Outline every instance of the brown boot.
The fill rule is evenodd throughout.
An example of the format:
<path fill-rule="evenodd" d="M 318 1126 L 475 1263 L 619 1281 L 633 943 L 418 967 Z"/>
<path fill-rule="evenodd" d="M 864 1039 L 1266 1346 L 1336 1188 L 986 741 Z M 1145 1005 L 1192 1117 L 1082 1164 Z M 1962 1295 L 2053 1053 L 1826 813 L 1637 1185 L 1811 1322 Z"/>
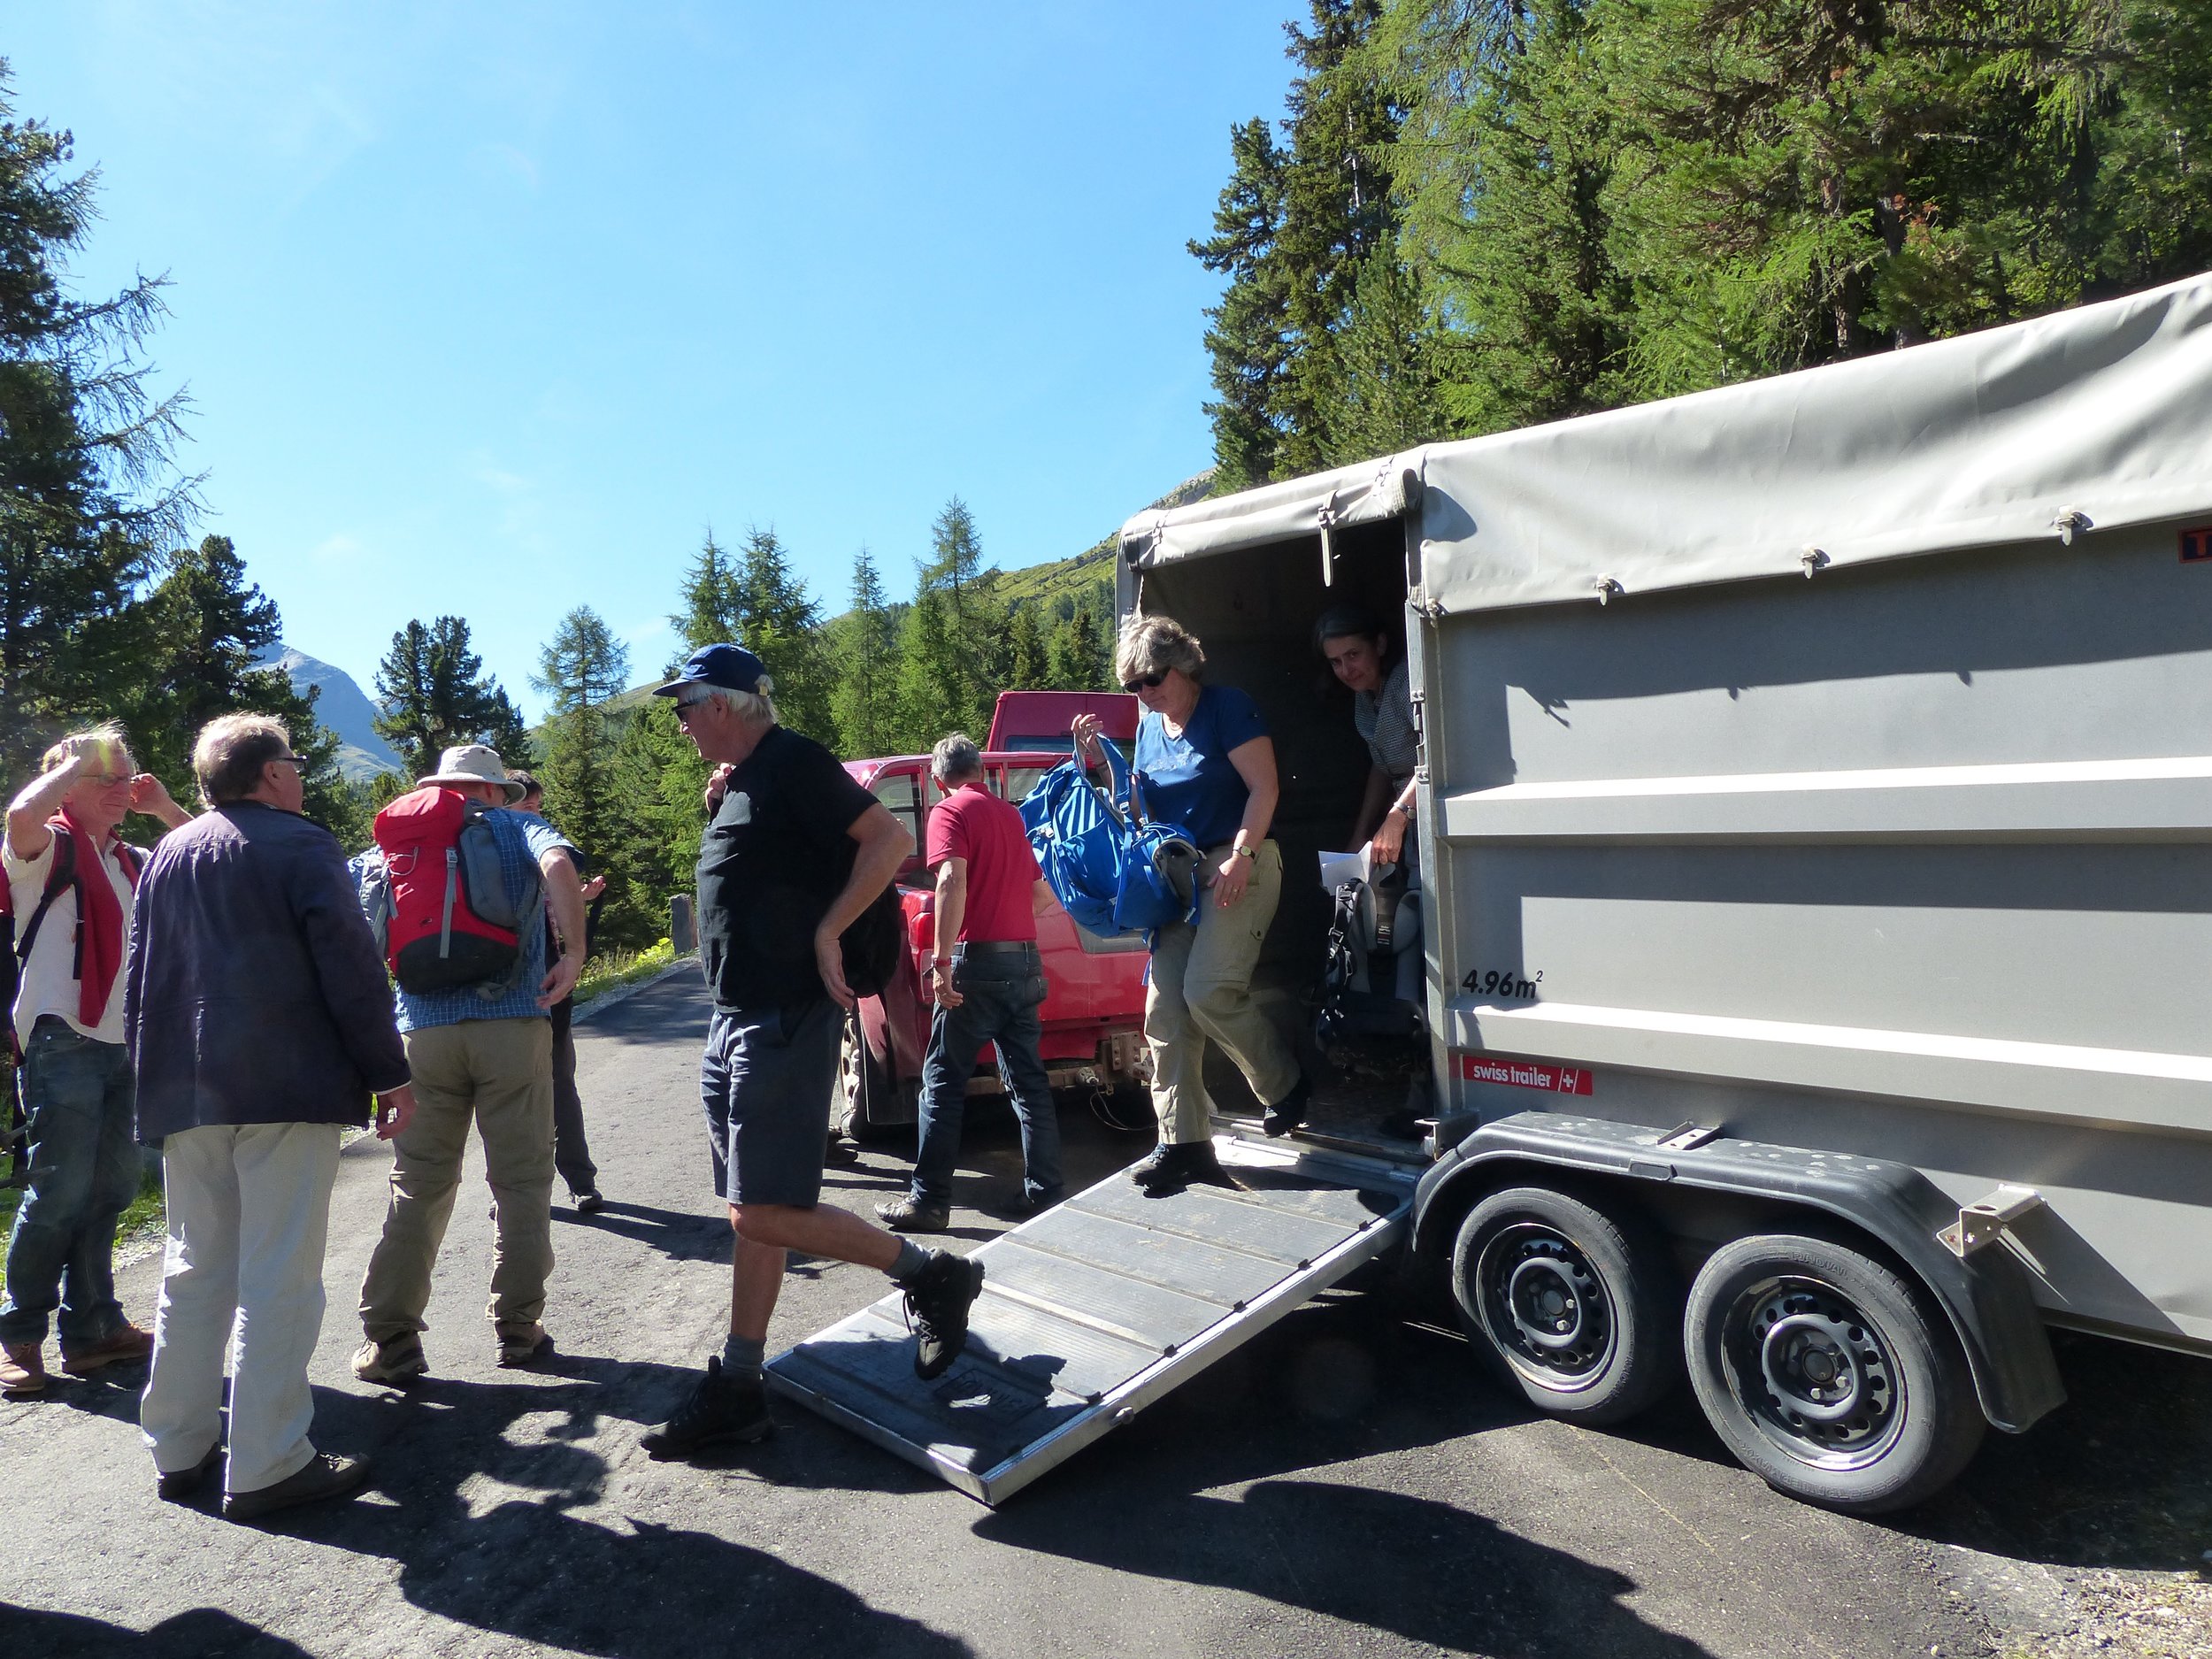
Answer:
<path fill-rule="evenodd" d="M 50 1380 L 42 1361 L 42 1341 L 5 1345 L 0 1351 L 0 1398 L 11 1399 L 27 1398 L 44 1393 Z"/>
<path fill-rule="evenodd" d="M 117 1330 L 90 1343 L 76 1347 L 65 1339 L 61 1343 L 62 1370 L 70 1376 L 85 1377 L 109 1365 L 145 1362 L 150 1357 L 154 1342 L 153 1334 L 127 1322 Z"/>

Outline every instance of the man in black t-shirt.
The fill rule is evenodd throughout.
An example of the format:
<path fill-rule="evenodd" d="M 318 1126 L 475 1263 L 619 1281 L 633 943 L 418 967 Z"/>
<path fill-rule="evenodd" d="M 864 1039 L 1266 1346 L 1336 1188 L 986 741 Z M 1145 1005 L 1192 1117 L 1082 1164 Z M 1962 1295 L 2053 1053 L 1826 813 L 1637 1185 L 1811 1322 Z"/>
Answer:
<path fill-rule="evenodd" d="M 687 1402 L 641 1441 L 654 1456 L 683 1456 L 717 1442 L 758 1440 L 772 1429 L 759 1373 L 788 1249 L 879 1268 L 905 1290 L 920 1378 L 938 1377 L 961 1351 L 982 1264 L 946 1250 L 926 1251 L 835 1206 L 820 1206 L 826 1106 L 836 1076 L 844 1013 L 855 1002 L 843 974 L 841 937 L 914 850 L 910 835 L 822 746 L 779 726 L 760 660 L 738 645 L 716 644 L 697 650 L 656 695 L 674 698 L 677 720 L 718 774 L 697 868 L 696 914 L 703 969 L 715 997 L 701 1078 L 717 1195 L 726 1202 L 734 1234 L 730 1335 Z"/>

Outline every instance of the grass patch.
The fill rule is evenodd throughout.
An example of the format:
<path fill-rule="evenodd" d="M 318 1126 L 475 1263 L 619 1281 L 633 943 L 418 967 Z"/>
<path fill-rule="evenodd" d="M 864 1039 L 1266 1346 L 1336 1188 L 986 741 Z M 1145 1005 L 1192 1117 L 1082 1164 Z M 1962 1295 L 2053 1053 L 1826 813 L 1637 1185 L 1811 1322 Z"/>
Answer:
<path fill-rule="evenodd" d="M 165 1215 L 161 1179 L 157 1170 L 143 1174 L 139 1193 L 119 1220 L 116 1240 L 119 1248 L 161 1238 L 165 1229 Z M 26 1190 L 19 1185 L 0 1188 L 0 1238 L 4 1238 L 11 1229 Z M 4 1261 L 0 1259 L 0 1291 L 4 1291 Z"/>
<path fill-rule="evenodd" d="M 588 960 L 575 988 L 574 999 L 579 1007 L 612 990 L 650 978 L 678 960 L 671 941 L 664 938 L 641 950 L 619 949 L 595 956 Z"/>

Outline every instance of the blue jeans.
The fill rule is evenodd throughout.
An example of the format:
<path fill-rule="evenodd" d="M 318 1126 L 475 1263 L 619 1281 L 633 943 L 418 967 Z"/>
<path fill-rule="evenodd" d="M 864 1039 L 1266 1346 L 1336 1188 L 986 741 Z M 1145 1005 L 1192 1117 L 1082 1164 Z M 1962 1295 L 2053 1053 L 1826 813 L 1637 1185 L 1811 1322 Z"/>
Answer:
<path fill-rule="evenodd" d="M 1047 1073 L 1040 1056 L 1041 1007 L 1048 995 L 1040 956 L 1033 944 L 1025 951 L 1001 950 L 971 956 L 964 947 L 955 949 L 954 984 L 964 999 L 958 1008 L 936 1008 L 924 1065 L 918 1148 L 910 1197 L 916 1204 L 948 1208 L 962 1127 L 966 1085 L 984 1041 L 995 1043 L 999 1072 L 1020 1123 L 1026 1195 L 1033 1203 L 1056 1201 L 1062 1190 L 1058 1125 Z"/>
<path fill-rule="evenodd" d="M 0 1303 L 0 1343 L 42 1342 L 51 1312 L 59 1306 L 58 1333 L 65 1344 L 81 1347 L 106 1338 L 126 1323 L 115 1293 L 112 1267 L 114 1234 L 120 1214 L 138 1194 L 142 1164 L 134 1137 L 134 1086 L 127 1048 L 83 1037 L 59 1018 L 42 1015 L 35 1025 L 27 1046 L 22 1080 L 28 1145 L 28 1188 L 14 1219 L 7 1250 L 5 1301 Z"/>

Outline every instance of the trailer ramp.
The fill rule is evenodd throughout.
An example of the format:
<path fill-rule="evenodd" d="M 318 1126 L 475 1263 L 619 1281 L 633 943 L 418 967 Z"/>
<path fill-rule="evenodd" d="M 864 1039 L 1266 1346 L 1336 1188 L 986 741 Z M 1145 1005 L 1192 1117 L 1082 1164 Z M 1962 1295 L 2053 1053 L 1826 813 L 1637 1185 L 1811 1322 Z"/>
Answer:
<path fill-rule="evenodd" d="M 1206 1186 L 1149 1199 L 1122 1171 L 975 1251 L 987 1271 L 964 1354 L 934 1382 L 918 1380 L 900 1296 L 893 1294 L 776 1356 L 765 1369 L 770 1386 L 976 1498 L 995 1506 L 1401 1239 L 1417 1172 L 1382 1162 L 1308 1147 L 1222 1136 L 1215 1145 L 1239 1190 Z"/>

